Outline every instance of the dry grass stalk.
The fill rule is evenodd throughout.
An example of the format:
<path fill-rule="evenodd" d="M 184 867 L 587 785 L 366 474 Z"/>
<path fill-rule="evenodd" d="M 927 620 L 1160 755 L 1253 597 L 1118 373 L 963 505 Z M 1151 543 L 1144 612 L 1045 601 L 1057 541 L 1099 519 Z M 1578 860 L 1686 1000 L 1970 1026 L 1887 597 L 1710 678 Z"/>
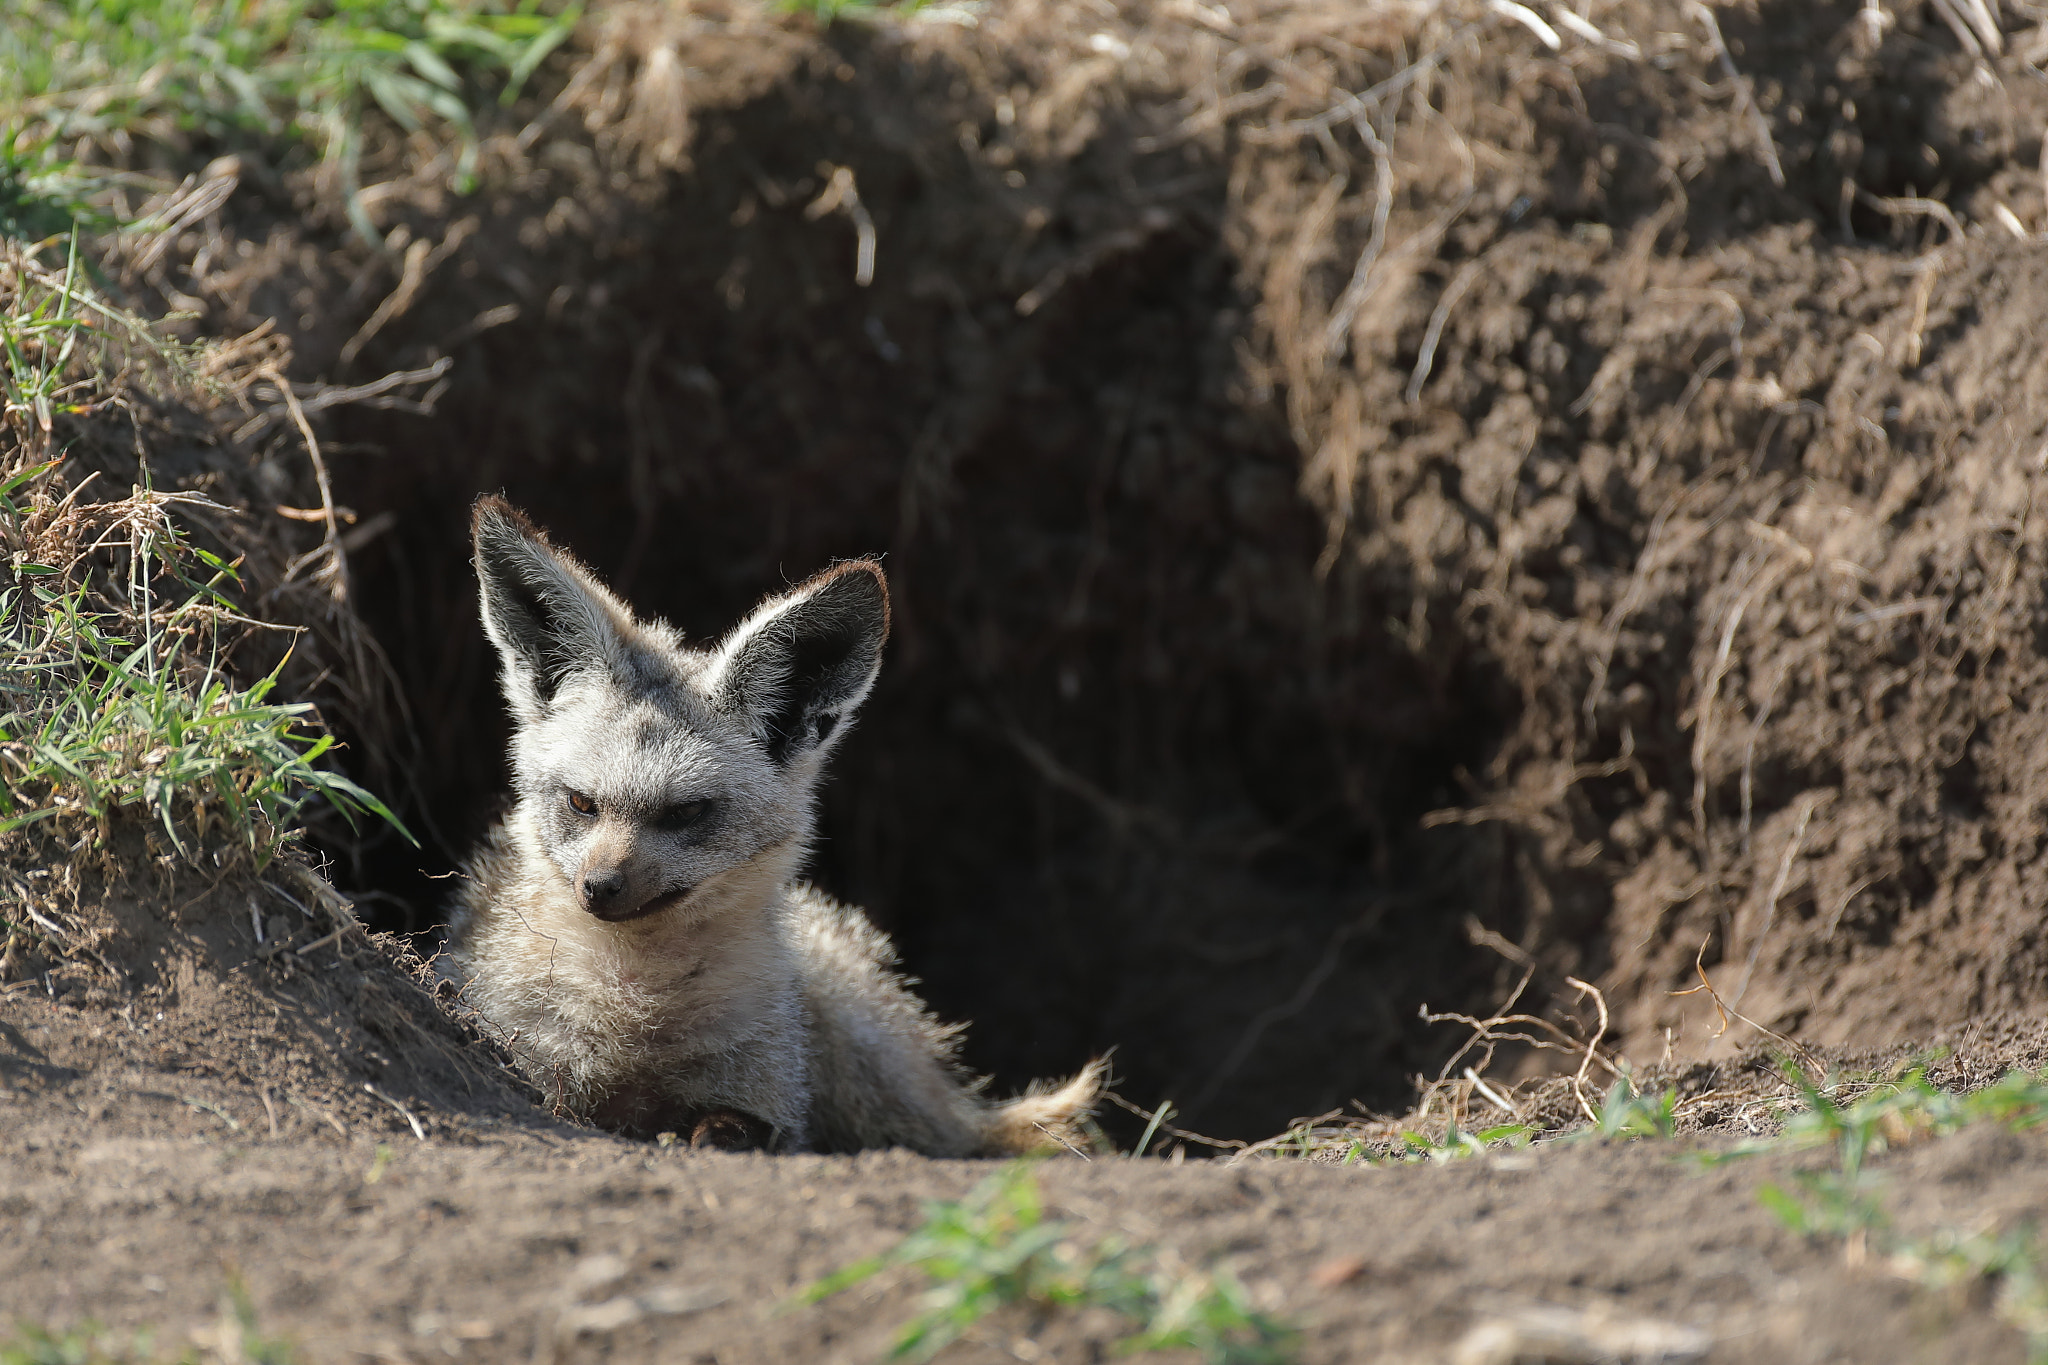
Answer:
<path fill-rule="evenodd" d="M 1776 875 L 1766 896 L 1763 922 L 1758 929 L 1731 1004 L 1739 1004 L 1746 993 L 1761 953 L 1770 933 L 1794 863 L 1797 857 L 1814 813 L 1832 794 L 1807 795 L 1802 801 L 1793 830 L 1787 841 Z"/>
<path fill-rule="evenodd" d="M 1822 1074 L 1826 1069 L 1811 1051 L 1798 1043 L 1742 1014 L 1725 1000 L 1711 982 L 1704 967 L 1704 954 L 1709 941 L 1703 939 L 1693 964 L 1701 985 L 1682 991 L 1673 991 L 1673 996 L 1688 996 L 1702 992 L 1706 993 L 1717 1012 L 1718 1027 L 1714 1036 L 1718 1038 L 1725 1034 L 1733 1021 L 1739 1021 L 1780 1046 L 1811 1074 Z"/>

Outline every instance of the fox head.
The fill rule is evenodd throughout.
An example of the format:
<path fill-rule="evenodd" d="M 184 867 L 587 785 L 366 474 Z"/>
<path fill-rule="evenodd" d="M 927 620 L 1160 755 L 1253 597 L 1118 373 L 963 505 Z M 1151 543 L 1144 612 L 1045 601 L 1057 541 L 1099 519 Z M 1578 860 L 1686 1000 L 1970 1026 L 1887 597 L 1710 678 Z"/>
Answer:
<path fill-rule="evenodd" d="M 793 873 L 812 836 L 812 796 L 827 756 L 874 682 L 890 621 L 886 581 L 878 563 L 848 561 L 766 602 L 710 649 L 691 648 L 665 622 L 644 622 L 503 499 L 485 496 L 473 508 L 473 542 L 484 626 L 500 657 L 503 689 L 515 723 L 511 759 L 521 818 L 590 915 L 614 923 L 716 905 L 768 876 L 776 885 Z"/>

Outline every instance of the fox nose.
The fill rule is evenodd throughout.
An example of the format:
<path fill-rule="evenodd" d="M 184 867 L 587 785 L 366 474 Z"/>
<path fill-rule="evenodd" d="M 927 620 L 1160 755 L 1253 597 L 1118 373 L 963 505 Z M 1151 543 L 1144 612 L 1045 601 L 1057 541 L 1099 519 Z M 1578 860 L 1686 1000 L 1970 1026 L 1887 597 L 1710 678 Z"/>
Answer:
<path fill-rule="evenodd" d="M 612 869 L 599 873 L 586 873 L 582 880 L 582 892 L 586 910 L 601 914 L 611 909 L 625 890 L 627 880 L 622 870 Z"/>

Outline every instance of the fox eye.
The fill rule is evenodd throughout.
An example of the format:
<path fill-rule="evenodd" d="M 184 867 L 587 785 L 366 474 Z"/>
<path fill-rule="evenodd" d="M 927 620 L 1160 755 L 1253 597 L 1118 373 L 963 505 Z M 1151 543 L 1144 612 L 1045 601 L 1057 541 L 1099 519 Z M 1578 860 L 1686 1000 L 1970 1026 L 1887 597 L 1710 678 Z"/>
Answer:
<path fill-rule="evenodd" d="M 680 829 L 696 824 L 708 813 L 712 804 L 708 799 L 698 799 L 672 807 L 662 813 L 660 822 L 669 828 Z"/>
<path fill-rule="evenodd" d="M 582 816 L 591 817 L 597 815 L 597 806 L 594 800 L 585 794 L 572 789 L 567 791 L 566 796 L 567 803 L 574 812 Z"/>

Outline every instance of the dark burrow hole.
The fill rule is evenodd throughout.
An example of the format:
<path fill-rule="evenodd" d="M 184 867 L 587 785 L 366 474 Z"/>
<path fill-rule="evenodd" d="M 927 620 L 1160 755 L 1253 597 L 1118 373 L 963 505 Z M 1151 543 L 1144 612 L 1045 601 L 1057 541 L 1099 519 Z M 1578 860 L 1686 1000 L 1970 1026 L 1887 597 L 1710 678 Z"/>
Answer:
<path fill-rule="evenodd" d="M 383 928 L 430 933 L 448 899 L 445 881 L 502 802 L 507 729 L 467 567 L 467 510 L 477 492 L 502 490 L 646 613 L 712 639 L 760 598 L 845 556 L 885 556 L 897 623 L 880 681 L 826 786 L 814 879 L 875 917 L 942 1016 L 973 1021 L 964 1055 L 1004 1091 L 1113 1047 L 1120 1092 L 1141 1105 L 1170 1099 L 1198 1132 L 1264 1137 L 1302 1113 L 1406 1101 L 1413 1076 L 1454 1041 L 1415 1020 L 1418 1004 L 1458 1005 L 1491 991 L 1494 964 L 1467 943 L 1466 916 L 1497 925 L 1507 893 L 1487 828 L 1419 828 L 1423 811 L 1466 802 L 1514 704 L 1487 665 L 1442 628 L 1424 646 L 1394 632 L 1416 591 L 1351 564 L 1318 575 L 1327 524 L 1302 495 L 1279 396 L 1256 391 L 1239 358 L 1249 307 L 1219 236 L 1225 169 L 1195 155 L 1105 150 L 1041 171 L 1045 184 L 1023 195 L 962 151 L 945 89 L 903 88 L 879 115 L 874 92 L 796 80 L 698 126 L 695 165 L 656 203 L 589 195 L 578 168 L 546 170 L 481 214 L 465 260 L 357 359 L 369 375 L 452 354 L 451 384 L 430 418 L 361 410 L 338 416 L 340 500 L 397 523 L 353 558 L 359 606 L 402 687 L 410 733 L 385 755 L 386 778 L 425 849 L 374 838 L 342 863 Z M 854 283 L 855 233 L 844 217 L 806 218 L 823 163 L 853 166 L 879 239 L 874 283 Z"/>

